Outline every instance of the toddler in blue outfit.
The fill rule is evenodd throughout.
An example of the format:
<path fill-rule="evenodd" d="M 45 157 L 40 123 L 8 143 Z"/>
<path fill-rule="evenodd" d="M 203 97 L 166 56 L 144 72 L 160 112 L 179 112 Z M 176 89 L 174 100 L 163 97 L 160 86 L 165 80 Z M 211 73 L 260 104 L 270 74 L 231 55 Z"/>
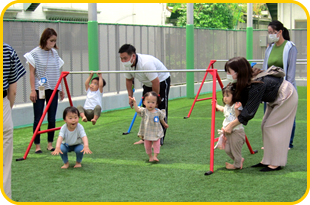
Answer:
<path fill-rule="evenodd" d="M 74 151 L 76 154 L 76 163 L 74 168 L 81 167 L 81 162 L 84 154 L 92 154 L 91 150 L 89 149 L 88 140 L 87 136 L 83 127 L 79 122 L 79 112 L 77 108 L 73 107 L 67 107 L 63 113 L 63 118 L 66 124 L 61 127 L 58 138 L 56 144 L 56 148 L 52 155 L 56 155 L 60 154 L 64 164 L 61 168 L 66 169 L 69 167 L 68 152 Z"/>

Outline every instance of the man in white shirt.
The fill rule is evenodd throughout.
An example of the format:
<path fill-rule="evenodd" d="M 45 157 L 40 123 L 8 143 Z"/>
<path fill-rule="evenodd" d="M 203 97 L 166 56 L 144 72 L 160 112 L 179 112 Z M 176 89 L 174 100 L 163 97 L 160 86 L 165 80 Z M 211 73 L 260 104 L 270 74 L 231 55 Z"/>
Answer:
<path fill-rule="evenodd" d="M 122 63 L 126 70 L 158 70 L 158 73 L 125 73 L 126 81 L 126 87 L 128 92 L 128 96 L 133 97 L 133 87 L 134 83 L 133 82 L 134 78 L 137 78 L 143 85 L 143 95 L 148 92 L 153 91 L 159 94 L 161 98 L 161 102 L 158 108 L 166 110 L 166 116 L 165 121 L 167 124 L 168 112 L 168 98 L 170 87 L 170 72 L 160 72 L 160 70 L 167 70 L 167 69 L 162 62 L 153 56 L 149 55 L 136 53 L 135 47 L 129 44 L 124 44 L 119 50 L 120 58 Z M 161 144 L 162 146 L 164 141 L 166 130 L 163 126 L 164 132 L 164 136 L 161 140 Z M 133 101 L 129 98 L 129 104 L 132 109 L 133 107 Z M 134 144 L 141 144 L 144 142 L 141 140 Z"/>

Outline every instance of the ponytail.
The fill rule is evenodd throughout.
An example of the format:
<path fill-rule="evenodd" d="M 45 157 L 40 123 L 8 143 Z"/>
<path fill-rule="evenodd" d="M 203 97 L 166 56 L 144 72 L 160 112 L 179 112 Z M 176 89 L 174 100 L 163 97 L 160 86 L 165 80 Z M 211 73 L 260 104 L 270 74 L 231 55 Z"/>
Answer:
<path fill-rule="evenodd" d="M 289 31 L 288 31 L 286 27 L 283 27 L 282 35 L 284 39 L 290 41 Z"/>
<path fill-rule="evenodd" d="M 283 25 L 280 21 L 275 20 L 271 22 L 270 22 L 268 26 L 269 26 L 273 29 L 277 31 L 283 30 L 282 31 L 282 35 L 284 39 L 290 41 L 290 38 L 288 30 Z"/>

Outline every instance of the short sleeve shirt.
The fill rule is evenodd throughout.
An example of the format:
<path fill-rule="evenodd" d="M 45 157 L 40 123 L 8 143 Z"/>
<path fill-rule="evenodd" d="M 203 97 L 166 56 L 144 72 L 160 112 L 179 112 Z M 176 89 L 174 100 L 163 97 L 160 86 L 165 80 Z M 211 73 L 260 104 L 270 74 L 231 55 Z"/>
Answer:
<path fill-rule="evenodd" d="M 167 70 L 167 69 L 163 63 L 158 59 L 153 56 L 149 55 L 141 54 L 137 53 L 138 61 L 136 65 L 137 66 L 132 67 L 131 70 L 150 70 L 148 71 L 156 70 L 158 71 L 163 70 Z M 160 82 L 164 81 L 165 80 L 170 76 L 170 72 L 161 72 L 163 73 L 157 72 L 159 73 L 125 73 L 125 77 L 128 79 L 136 78 L 137 79 L 144 85 L 148 87 L 152 87 L 152 81 L 156 78 L 158 77 Z"/>
<path fill-rule="evenodd" d="M 54 90 L 58 80 L 60 76 L 60 69 L 63 65 L 64 64 L 63 60 L 59 57 L 58 53 L 53 47 L 52 49 L 47 51 L 47 50 L 42 49 L 39 47 L 37 47 L 32 50 L 24 55 L 27 61 L 27 63 L 32 65 L 35 69 L 35 89 L 38 90 L 39 84 L 39 80 L 41 80 L 41 78 L 46 78 L 47 82 L 42 85 L 46 88 L 44 89 L 49 89 Z M 61 90 L 61 85 L 59 85 L 58 90 Z"/>
<path fill-rule="evenodd" d="M 157 141 L 158 139 L 163 137 L 164 135 L 160 120 L 164 120 L 165 116 L 165 110 L 162 110 L 156 109 L 156 112 L 153 113 L 149 111 L 145 108 L 142 107 L 140 108 L 141 112 L 140 114 L 142 118 L 139 131 L 138 136 L 144 136 L 142 137 L 146 140 L 153 141 Z"/>
<path fill-rule="evenodd" d="M 91 91 L 88 87 L 86 100 L 84 105 L 84 109 L 89 109 L 93 110 L 98 104 L 101 108 L 102 110 L 102 97 L 103 93 L 100 92 L 100 89 L 99 89 L 96 91 Z"/>
<path fill-rule="evenodd" d="M 82 125 L 78 123 L 76 129 L 73 131 L 69 131 L 67 125 L 68 124 L 64 124 L 61 128 L 59 134 L 63 139 L 63 144 L 65 143 L 69 145 L 70 146 L 74 145 L 83 144 L 82 138 L 87 135 L 86 134 L 85 131 Z"/>

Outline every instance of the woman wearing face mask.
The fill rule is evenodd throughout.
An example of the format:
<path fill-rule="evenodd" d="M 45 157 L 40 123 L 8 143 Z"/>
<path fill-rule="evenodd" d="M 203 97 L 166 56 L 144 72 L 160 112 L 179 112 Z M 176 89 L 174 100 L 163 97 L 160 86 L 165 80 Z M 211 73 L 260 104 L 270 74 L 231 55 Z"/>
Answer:
<path fill-rule="evenodd" d="M 284 79 L 290 82 L 295 88 L 297 90 L 295 78 L 296 67 L 297 51 L 294 43 L 290 41 L 289 31 L 284 27 L 282 23 L 278 21 L 271 21 L 268 26 L 268 39 L 272 42 L 266 50 L 265 53 L 265 57 L 263 65 L 263 70 L 266 70 L 273 65 L 277 67 L 283 68 L 283 70 L 286 75 Z M 289 148 L 293 148 L 293 142 L 295 131 L 295 127 L 296 125 L 295 120 L 292 126 Z"/>
<path fill-rule="evenodd" d="M 261 69 L 255 68 L 252 69 L 248 61 L 242 57 L 236 57 L 229 60 L 225 65 L 225 70 L 232 78 L 237 83 L 234 83 L 236 101 L 240 101 L 242 103 L 243 109 L 237 118 L 231 122 L 223 129 L 225 133 L 231 133 L 234 127 L 238 126 L 240 124 L 247 125 L 248 121 L 253 118 L 262 101 L 267 102 L 267 108 L 263 118 L 261 127 L 264 146 L 264 155 L 262 161 L 251 167 L 259 167 L 264 168 L 259 171 L 271 171 L 280 170 L 282 166 L 286 165 L 291 127 L 297 110 L 298 98 L 297 92 L 293 85 L 281 77 L 269 74 L 264 76 L 267 72 L 262 73 Z"/>

